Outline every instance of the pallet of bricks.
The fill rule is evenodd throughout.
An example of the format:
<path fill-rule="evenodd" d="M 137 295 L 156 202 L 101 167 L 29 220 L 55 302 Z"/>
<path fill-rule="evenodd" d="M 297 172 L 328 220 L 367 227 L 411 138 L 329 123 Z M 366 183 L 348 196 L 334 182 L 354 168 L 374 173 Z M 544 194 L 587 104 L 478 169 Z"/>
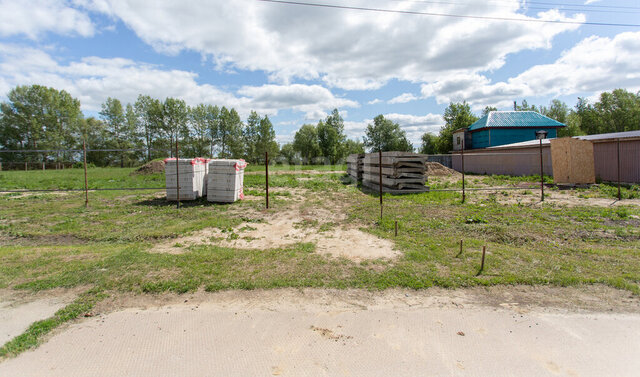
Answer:
<path fill-rule="evenodd" d="M 185 159 L 168 158 L 164 160 L 165 166 L 166 192 L 167 200 L 172 201 L 178 200 L 178 188 L 179 190 L 179 200 L 194 200 L 204 195 L 205 168 L 206 161 L 201 158 Z"/>
<path fill-rule="evenodd" d="M 380 161 L 382 168 L 382 189 L 384 193 L 399 194 L 417 193 L 429 191 L 426 185 L 425 165 L 426 156 L 418 154 L 405 152 L 382 152 L 382 158 L 376 153 L 366 154 L 363 159 L 363 186 L 367 187 L 378 192 L 380 179 Z"/>
<path fill-rule="evenodd" d="M 236 160 L 232 159 L 213 159 L 208 162 L 207 201 L 214 202 L 231 203 L 244 198 L 243 189 L 243 184 L 244 170 L 247 164 L 243 159 Z"/>
<path fill-rule="evenodd" d="M 353 179 L 357 182 L 361 182 L 363 173 L 363 166 L 364 162 L 363 161 L 365 154 L 352 154 L 347 157 L 347 174 Z"/>

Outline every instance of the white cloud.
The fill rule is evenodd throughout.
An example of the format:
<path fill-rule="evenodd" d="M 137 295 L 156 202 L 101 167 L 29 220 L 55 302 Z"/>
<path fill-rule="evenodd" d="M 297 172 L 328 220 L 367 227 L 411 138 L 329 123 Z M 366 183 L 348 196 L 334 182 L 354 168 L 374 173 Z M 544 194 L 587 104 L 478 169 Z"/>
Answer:
<path fill-rule="evenodd" d="M 283 109 L 302 112 L 309 116 L 325 115 L 324 111 L 342 107 L 357 107 L 358 103 L 351 100 L 336 97 L 327 89 L 318 85 L 265 85 L 257 87 L 244 86 L 235 94 L 220 89 L 210 84 L 201 84 L 197 82 L 197 73 L 179 70 L 166 70 L 161 67 L 120 58 L 86 57 L 65 65 L 60 64 L 45 52 L 37 49 L 4 44 L 0 44 L 0 94 L 5 95 L 11 87 L 18 85 L 39 84 L 66 90 L 81 101 L 84 110 L 98 110 L 107 97 L 115 97 L 126 103 L 135 101 L 139 94 L 147 94 L 157 98 L 175 97 L 183 99 L 189 104 L 207 103 L 236 108 L 241 115 L 246 116 L 252 109 L 264 114 L 272 115 Z"/>
<path fill-rule="evenodd" d="M 491 70 L 502 66 L 507 55 L 524 50 L 550 48 L 552 39 L 559 33 L 577 29 L 578 25 L 437 17 L 329 9 L 247 1 L 155 1 L 152 7 L 147 0 L 77 0 L 91 10 L 104 13 L 121 20 L 143 40 L 159 51 L 172 54 L 185 50 L 196 51 L 210 58 L 219 70 L 233 69 L 264 70 L 274 82 L 287 84 L 296 79 L 322 80 L 329 86 L 352 90 L 377 89 L 393 78 L 413 82 L 429 82 L 438 75 Z M 499 7 L 483 2 L 467 2 L 435 3 L 409 1 L 387 2 L 384 7 L 389 9 L 513 18 L 527 20 L 559 20 L 584 21 L 584 14 L 568 17 L 554 10 L 540 13 L 533 17 L 522 15 L 521 0 L 507 0 Z M 372 6 L 368 0 L 353 0 L 349 6 Z"/>
<path fill-rule="evenodd" d="M 399 124 L 401 129 L 405 131 L 410 142 L 416 147 L 420 145 L 421 141 L 421 136 L 426 132 L 430 132 L 438 135 L 440 128 L 444 125 L 444 121 L 441 115 L 431 113 L 421 116 L 407 114 L 390 113 L 382 115 L 387 119 Z M 344 121 L 345 132 L 349 138 L 361 138 L 363 137 L 368 124 L 373 124 L 373 119 L 366 119 L 362 121 Z"/>
<path fill-rule="evenodd" d="M 367 102 L 367 104 L 372 105 L 374 105 L 382 102 L 384 102 L 380 99 L 377 98 Z"/>
<path fill-rule="evenodd" d="M 533 66 L 520 74 L 505 81 L 493 83 L 485 76 L 478 74 L 468 74 L 445 77 L 435 82 L 422 85 L 421 94 L 426 97 L 435 96 L 438 103 L 466 100 L 476 108 L 492 105 L 500 107 L 508 106 L 516 98 L 552 95 L 558 96 L 576 93 L 590 93 L 608 91 L 619 87 L 634 91 L 640 90 L 640 32 L 623 32 L 612 38 L 593 36 L 587 38 L 565 52 L 553 63 Z"/>
<path fill-rule="evenodd" d="M 36 39 L 45 32 L 53 32 L 66 35 L 79 35 L 85 37 L 93 35 L 94 31 L 94 26 L 86 13 L 71 7 L 66 1 L 44 0 L 31 0 L 27 1 L 13 0 L 0 0 L 0 36 L 7 36 L 23 34 L 32 39 Z"/>
<path fill-rule="evenodd" d="M 286 108 L 306 113 L 308 119 L 312 119 L 325 116 L 324 109 L 328 109 L 346 107 L 357 107 L 358 103 L 354 101 L 335 97 L 329 90 L 319 85 L 312 85 L 292 84 L 290 85 L 265 85 L 257 87 L 249 86 L 242 87 L 238 92 L 239 94 L 250 98 L 253 105 L 258 109 Z"/>
<path fill-rule="evenodd" d="M 394 104 L 405 103 L 417 100 L 419 98 L 414 95 L 415 94 L 409 93 L 404 93 L 400 95 L 393 98 L 386 103 L 390 104 Z"/>

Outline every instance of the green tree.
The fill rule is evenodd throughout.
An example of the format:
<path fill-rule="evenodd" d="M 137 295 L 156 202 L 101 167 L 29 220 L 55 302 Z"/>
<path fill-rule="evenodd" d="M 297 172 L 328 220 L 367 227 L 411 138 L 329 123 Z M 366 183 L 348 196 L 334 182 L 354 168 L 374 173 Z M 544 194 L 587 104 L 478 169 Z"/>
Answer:
<path fill-rule="evenodd" d="M 365 152 L 365 150 L 364 143 L 360 141 L 357 139 L 353 140 L 351 139 L 347 139 L 344 145 L 345 153 L 345 155 L 356 154 L 360 154 Z"/>
<path fill-rule="evenodd" d="M 293 143 L 286 143 L 281 147 L 280 152 L 280 156 L 285 159 L 287 163 L 292 165 L 296 163 L 297 161 L 298 154 L 295 149 Z"/>
<path fill-rule="evenodd" d="M 222 158 L 240 158 L 244 153 L 244 149 L 245 149 L 242 137 L 242 129 L 243 125 L 239 116 L 235 109 L 228 110 L 226 107 L 222 107 L 220 111 L 218 127 L 216 129 L 213 139 L 215 144 L 219 149 L 218 156 Z"/>
<path fill-rule="evenodd" d="M 175 149 L 175 141 L 177 141 L 179 137 L 188 142 L 190 134 L 187 126 L 189 113 L 188 108 L 184 100 L 169 97 L 165 99 L 162 108 L 162 129 L 169 138 L 171 151 L 172 151 L 171 156 L 173 156 L 173 152 Z M 179 150 L 184 150 L 181 146 Z"/>
<path fill-rule="evenodd" d="M 498 109 L 496 107 L 490 106 L 486 106 L 483 110 L 481 116 L 482 117 L 486 116 L 489 112 L 493 111 L 497 111 Z"/>
<path fill-rule="evenodd" d="M 77 145 L 76 137 L 82 116 L 80 108 L 80 102 L 65 91 L 38 85 L 17 86 L 8 93 L 8 101 L 0 104 L 0 145 L 5 148 L 16 149 L 70 149 Z M 36 160 L 39 156 L 32 153 L 23 155 L 17 154 L 11 154 L 2 158 L 10 159 Z M 56 153 L 56 159 L 69 158 L 71 153 L 61 153 Z M 40 156 L 43 162 L 49 158 L 45 153 Z"/>
<path fill-rule="evenodd" d="M 87 163 L 91 163 L 97 166 L 106 166 L 109 158 L 109 152 L 99 151 L 93 151 L 90 149 L 109 149 L 108 141 L 109 137 L 105 124 L 100 120 L 90 116 L 89 118 L 83 119 L 79 122 L 78 133 L 79 131 L 80 145 L 84 139 L 85 140 L 87 149 Z"/>
<path fill-rule="evenodd" d="M 196 130 L 196 134 L 201 134 L 203 138 L 202 143 L 206 139 L 208 142 L 208 156 L 214 156 L 215 139 L 218 132 L 220 121 L 220 109 L 216 106 L 205 104 L 200 104 L 193 108 L 190 114 L 193 125 Z"/>
<path fill-rule="evenodd" d="M 311 163 L 315 158 L 319 156 L 321 152 L 318 143 L 318 136 L 316 126 L 309 124 L 305 124 L 295 133 L 293 145 L 294 150 L 300 153 L 303 163 Z"/>
<path fill-rule="evenodd" d="M 334 109 L 330 115 L 325 120 L 318 123 L 317 128 L 318 143 L 322 156 L 328 158 L 331 164 L 335 164 L 338 161 L 343 158 L 345 154 L 344 149 L 344 144 L 346 140 L 346 136 L 344 133 L 344 122 L 337 109 Z"/>
<path fill-rule="evenodd" d="M 436 144 L 436 151 L 439 153 L 449 153 L 453 148 L 453 132 L 458 129 L 468 127 L 479 119 L 471 111 L 470 107 L 466 102 L 460 103 L 455 103 L 451 102 L 445 111 L 443 116 L 445 124 L 441 129 Z"/>
<path fill-rule="evenodd" d="M 139 128 L 138 132 L 144 142 L 144 146 L 146 150 L 146 160 L 148 161 L 157 155 L 152 155 L 152 147 L 154 143 L 160 136 L 162 128 L 163 115 L 162 112 L 162 102 L 147 95 L 139 95 L 134 105 L 135 111 L 138 118 L 138 124 Z M 159 155 L 161 156 L 165 154 L 164 153 Z"/>
<path fill-rule="evenodd" d="M 370 152 L 383 151 L 404 151 L 411 152 L 413 151 L 413 147 L 407 138 L 406 132 L 402 130 L 398 124 L 391 121 L 392 120 L 385 119 L 383 115 L 379 115 L 374 118 L 374 123 L 367 126 L 364 139 L 364 146 L 368 148 Z"/>
<path fill-rule="evenodd" d="M 530 111 L 539 112 L 539 110 L 535 105 L 531 105 L 531 107 L 526 100 L 522 100 L 521 105 L 517 105 L 516 103 L 516 111 Z"/>
<path fill-rule="evenodd" d="M 548 117 L 556 120 L 561 123 L 566 124 L 568 116 L 570 112 L 569 107 L 563 102 L 557 99 L 553 99 L 550 104 L 548 108 L 544 106 L 540 106 L 540 113 Z"/>
<path fill-rule="evenodd" d="M 604 92 L 600 95 L 600 99 L 594 106 L 599 118 L 600 128 L 601 132 L 622 132 L 640 129 L 640 94 L 629 92 L 623 89 L 616 89 L 611 92 Z"/>
<path fill-rule="evenodd" d="M 420 152 L 422 154 L 436 154 L 437 142 L 437 136 L 429 132 L 427 132 L 422 135 L 421 139 L 422 143 L 421 145 Z"/>
<path fill-rule="evenodd" d="M 121 102 L 117 99 L 109 97 L 102 105 L 102 109 L 99 113 L 106 127 L 108 136 L 108 143 L 112 149 L 121 149 L 128 148 L 126 129 L 127 129 L 125 116 Z M 118 151 L 113 153 L 113 156 L 119 156 L 120 163 L 120 167 L 124 167 L 124 152 Z"/>

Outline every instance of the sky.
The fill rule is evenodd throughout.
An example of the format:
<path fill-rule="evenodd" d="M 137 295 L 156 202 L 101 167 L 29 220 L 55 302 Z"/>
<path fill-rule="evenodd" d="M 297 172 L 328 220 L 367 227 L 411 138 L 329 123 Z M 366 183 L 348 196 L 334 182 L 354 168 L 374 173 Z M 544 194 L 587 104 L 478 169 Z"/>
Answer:
<path fill-rule="evenodd" d="M 163 99 L 167 97 L 181 98 L 191 105 L 202 103 L 235 108 L 244 120 L 252 109 L 271 118 L 279 143 L 289 142 L 303 123 L 315 124 L 336 107 L 341 112 L 348 137 L 362 139 L 367 124 L 379 113 L 399 124 L 417 147 L 424 132 L 438 133 L 444 122 L 441 116 L 449 103 L 467 101 L 477 114 L 487 105 L 509 111 L 516 100 L 544 106 L 556 97 L 572 107 L 580 96 L 595 101 L 601 92 L 621 88 L 636 92 L 640 89 L 640 4 L 635 0 L 554 0 L 529 1 L 507 0 L 310 0 L 287 2 L 251 0 L 198 1 L 140 0 L 0 0 L 0 100 L 5 101 L 7 93 L 17 85 L 39 84 L 65 90 L 80 100 L 84 116 L 97 116 L 102 103 L 110 96 L 132 104 L 140 93 Z M 300 3 L 332 6 L 312 6 Z"/>

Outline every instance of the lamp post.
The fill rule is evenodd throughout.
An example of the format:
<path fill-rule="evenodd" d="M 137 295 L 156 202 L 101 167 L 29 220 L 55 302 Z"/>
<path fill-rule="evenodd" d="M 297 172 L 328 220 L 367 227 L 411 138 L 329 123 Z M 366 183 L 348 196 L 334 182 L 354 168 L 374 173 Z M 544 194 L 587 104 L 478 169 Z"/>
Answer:
<path fill-rule="evenodd" d="M 541 198 L 541 202 L 545 201 L 544 200 L 544 178 L 543 161 L 542 140 L 547 138 L 548 131 L 544 130 L 539 130 L 535 132 L 536 136 L 537 137 L 535 138 L 539 140 L 540 160 L 540 176 Z"/>

